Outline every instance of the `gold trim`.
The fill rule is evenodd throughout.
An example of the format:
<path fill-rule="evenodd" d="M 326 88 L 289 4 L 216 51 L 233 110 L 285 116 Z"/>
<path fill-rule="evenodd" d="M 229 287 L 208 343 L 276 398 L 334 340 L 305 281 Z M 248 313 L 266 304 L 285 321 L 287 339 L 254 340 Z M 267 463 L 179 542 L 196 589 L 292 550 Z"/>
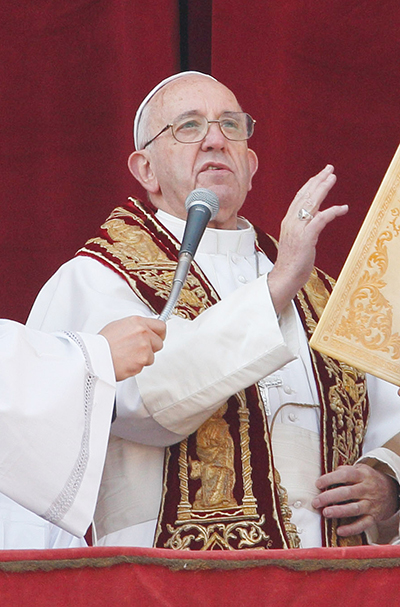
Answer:
<path fill-rule="evenodd" d="M 199 542 L 201 551 L 217 549 L 228 550 L 232 551 L 236 549 L 231 546 L 231 541 L 240 539 L 238 545 L 238 549 L 257 549 L 257 543 L 264 542 L 263 546 L 258 548 L 263 549 L 272 547 L 272 542 L 269 536 L 263 531 L 262 526 L 265 522 L 264 514 L 258 522 L 254 521 L 235 521 L 227 524 L 222 522 L 217 522 L 204 526 L 199 524 L 189 523 L 175 529 L 175 528 L 168 524 L 167 528 L 171 536 L 166 543 L 165 547 L 175 550 L 190 550 L 189 546 L 192 541 Z"/>

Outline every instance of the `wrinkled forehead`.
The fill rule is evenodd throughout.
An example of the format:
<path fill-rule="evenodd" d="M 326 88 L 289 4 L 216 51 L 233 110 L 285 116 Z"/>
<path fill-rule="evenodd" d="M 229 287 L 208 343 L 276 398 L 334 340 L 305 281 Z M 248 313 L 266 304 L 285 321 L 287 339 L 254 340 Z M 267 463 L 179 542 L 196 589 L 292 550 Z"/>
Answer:
<path fill-rule="evenodd" d="M 158 126 L 171 121 L 180 115 L 187 112 L 196 111 L 210 117 L 215 114 L 215 118 L 225 111 L 240 111 L 240 107 L 234 94 L 225 86 L 219 82 L 210 79 L 206 77 L 193 75 L 181 78 L 168 84 L 156 93 L 149 103 L 148 113 L 151 123 Z"/>

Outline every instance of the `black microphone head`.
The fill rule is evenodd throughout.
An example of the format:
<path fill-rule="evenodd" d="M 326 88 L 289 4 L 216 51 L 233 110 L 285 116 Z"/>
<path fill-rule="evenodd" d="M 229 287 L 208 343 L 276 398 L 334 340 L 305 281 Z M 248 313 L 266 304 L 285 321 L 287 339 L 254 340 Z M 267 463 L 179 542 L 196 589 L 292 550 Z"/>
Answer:
<path fill-rule="evenodd" d="M 210 220 L 213 220 L 216 216 L 219 210 L 219 200 L 216 194 L 212 191 L 208 189 L 204 188 L 199 188 L 192 191 L 188 196 L 185 202 L 185 207 L 187 211 L 195 204 L 202 203 L 208 207 L 211 213 Z"/>

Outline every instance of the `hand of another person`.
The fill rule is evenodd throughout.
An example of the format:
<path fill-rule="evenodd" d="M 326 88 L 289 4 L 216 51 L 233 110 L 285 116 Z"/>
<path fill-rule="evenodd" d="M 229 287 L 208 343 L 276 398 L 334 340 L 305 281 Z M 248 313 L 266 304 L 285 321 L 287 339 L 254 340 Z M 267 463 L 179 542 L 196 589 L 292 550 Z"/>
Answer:
<path fill-rule="evenodd" d="M 166 324 L 162 321 L 155 319 L 138 316 L 133 316 L 112 322 L 104 327 L 100 332 L 108 341 L 110 346 L 116 379 L 120 381 L 129 377 L 137 374 L 142 370 L 144 366 L 151 365 L 154 361 L 154 353 L 162 349 L 166 333 Z"/>
<path fill-rule="evenodd" d="M 285 217 L 282 221 L 279 242 L 278 256 L 273 269 L 268 276 L 268 284 L 276 312 L 280 313 L 308 280 L 314 265 L 318 237 L 326 225 L 337 217 L 345 214 L 349 210 L 347 205 L 330 207 L 322 211 L 319 210 L 321 204 L 335 183 L 336 179 L 333 166 L 328 165 L 319 173 L 310 179 L 299 191 L 291 204 Z"/>
<path fill-rule="evenodd" d="M 337 527 L 338 536 L 346 537 L 364 532 L 374 524 L 391 518 L 397 509 L 397 485 L 394 479 L 383 473 L 365 464 L 360 463 L 353 466 L 340 466 L 333 472 L 323 475 L 317 481 L 315 486 L 323 492 L 312 500 L 312 506 L 317 509 L 321 509 L 321 514 L 327 518 L 354 518 L 351 523 Z"/>

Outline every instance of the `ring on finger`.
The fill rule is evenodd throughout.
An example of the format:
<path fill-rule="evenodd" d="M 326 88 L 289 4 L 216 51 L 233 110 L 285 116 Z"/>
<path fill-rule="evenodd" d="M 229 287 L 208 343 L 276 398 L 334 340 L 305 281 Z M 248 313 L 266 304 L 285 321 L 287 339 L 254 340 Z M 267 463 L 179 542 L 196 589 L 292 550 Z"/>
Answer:
<path fill-rule="evenodd" d="M 312 220 L 314 216 L 308 211 L 306 209 L 302 208 L 301 208 L 298 213 L 298 218 L 302 221 L 307 221 Z"/>

